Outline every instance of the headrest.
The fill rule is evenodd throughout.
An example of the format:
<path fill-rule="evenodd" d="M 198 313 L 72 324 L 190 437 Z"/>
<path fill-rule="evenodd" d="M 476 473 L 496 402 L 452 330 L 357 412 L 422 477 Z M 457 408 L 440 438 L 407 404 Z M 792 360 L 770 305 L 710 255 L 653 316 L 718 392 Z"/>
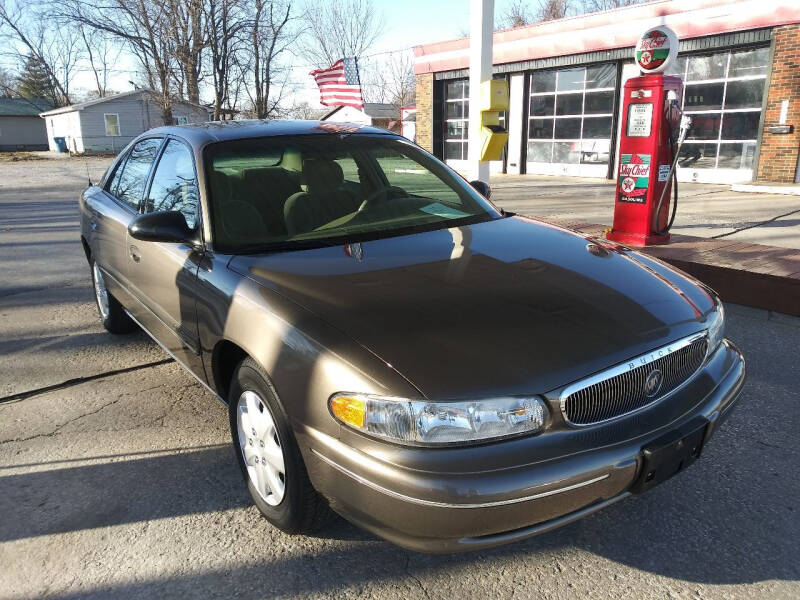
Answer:
<path fill-rule="evenodd" d="M 280 165 L 282 168 L 292 171 L 302 171 L 302 156 L 299 150 L 295 148 L 289 147 L 284 150 L 282 159 Z"/>
<path fill-rule="evenodd" d="M 303 176 L 306 184 L 310 190 L 324 191 L 339 187 L 342 183 L 344 179 L 342 168 L 339 164 L 332 160 L 320 159 L 306 159 L 303 163 Z"/>

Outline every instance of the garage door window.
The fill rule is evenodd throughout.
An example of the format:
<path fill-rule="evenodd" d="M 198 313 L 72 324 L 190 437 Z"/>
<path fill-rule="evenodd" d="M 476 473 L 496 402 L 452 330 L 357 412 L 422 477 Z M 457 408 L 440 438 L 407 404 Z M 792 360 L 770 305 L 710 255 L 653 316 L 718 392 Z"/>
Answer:
<path fill-rule="evenodd" d="M 584 170 L 579 165 L 594 166 L 597 173 L 604 174 L 608 163 L 613 114 L 616 67 L 613 63 L 534 72 L 530 76 L 529 128 L 527 154 L 527 163 L 542 163 L 545 167 L 549 164 L 575 165 L 575 170 Z"/>
<path fill-rule="evenodd" d="M 468 144 L 469 94 L 469 80 L 464 79 L 445 82 L 445 160 L 467 160 Z"/>
<path fill-rule="evenodd" d="M 769 48 L 719 52 L 706 55 L 681 57 L 668 73 L 681 76 L 685 82 L 683 109 L 693 118 L 693 125 L 681 150 L 680 167 L 695 169 L 727 168 L 732 169 L 752 169 L 758 134 L 758 128 L 766 82 L 766 74 L 769 57 Z"/>

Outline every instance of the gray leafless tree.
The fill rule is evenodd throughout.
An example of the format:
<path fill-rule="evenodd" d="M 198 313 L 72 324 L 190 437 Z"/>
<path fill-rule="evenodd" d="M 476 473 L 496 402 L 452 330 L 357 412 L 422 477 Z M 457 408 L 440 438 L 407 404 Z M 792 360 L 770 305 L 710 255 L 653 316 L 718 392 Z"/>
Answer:
<path fill-rule="evenodd" d="M 309 2 L 306 6 L 303 18 L 305 29 L 300 45 L 300 53 L 313 65 L 320 68 L 329 66 L 339 59 L 349 56 L 361 57 L 369 51 L 384 31 L 385 25 L 382 14 L 376 10 L 370 0 L 327 0 L 323 2 Z"/>
<path fill-rule="evenodd" d="M 510 28 L 524 26 L 536 22 L 536 16 L 529 3 L 524 0 L 510 0 L 500 11 L 496 18 L 496 26 L 499 28 Z"/>
<path fill-rule="evenodd" d="M 204 3 L 205 19 L 208 30 L 208 50 L 206 57 L 212 80 L 214 96 L 214 120 L 221 120 L 224 110 L 231 111 L 237 106 L 238 94 L 242 79 L 237 58 L 242 48 L 243 34 L 248 26 L 247 15 L 242 0 L 208 0 Z"/>
<path fill-rule="evenodd" d="M 261 0 L 252 0 L 251 13 L 248 29 L 250 43 L 242 57 L 250 84 L 246 89 L 250 98 L 255 118 L 269 118 L 275 114 L 287 90 L 289 71 L 281 62 L 282 57 L 297 38 L 297 34 L 293 27 L 292 1 Z"/>
<path fill-rule="evenodd" d="M 100 98 L 105 97 L 108 91 L 108 85 L 109 73 L 118 60 L 122 52 L 122 46 L 114 43 L 113 38 L 105 32 L 88 30 L 85 26 L 78 24 L 77 29 L 84 46 L 86 59 L 95 83 L 94 93 Z"/>
<path fill-rule="evenodd" d="M 168 18 L 170 25 L 167 34 L 171 37 L 174 56 L 177 63 L 176 76 L 176 92 L 181 96 L 185 93 L 186 99 L 196 104 L 200 104 L 200 83 L 202 71 L 202 54 L 207 45 L 207 39 L 216 35 L 215 30 L 207 28 L 206 19 L 207 13 L 204 0 L 164 0 L 168 13 Z"/>
<path fill-rule="evenodd" d="M 365 100 L 369 102 L 379 102 L 392 104 L 397 108 L 413 104 L 416 92 L 416 82 L 413 70 L 413 54 L 407 50 L 385 54 L 370 60 L 361 65 L 362 69 L 362 82 Z"/>
<path fill-rule="evenodd" d="M 607 10 L 648 2 L 654 0 L 583 0 L 584 12 L 591 12 Z"/>
<path fill-rule="evenodd" d="M 59 16 L 93 30 L 109 34 L 123 43 L 139 62 L 147 86 L 156 92 L 161 109 L 162 121 L 166 124 L 172 124 L 173 81 L 176 70 L 169 6 L 158 0 L 62 0 L 55 9 Z"/>
<path fill-rule="evenodd" d="M 0 33 L 6 42 L 1 52 L 18 64 L 22 65 L 26 57 L 31 57 L 39 64 L 46 74 L 51 90 L 51 101 L 58 105 L 65 105 L 71 103 L 70 84 L 80 57 L 80 49 L 70 33 L 63 30 L 54 22 L 52 15 L 27 4 L 10 5 L 0 0 Z"/>

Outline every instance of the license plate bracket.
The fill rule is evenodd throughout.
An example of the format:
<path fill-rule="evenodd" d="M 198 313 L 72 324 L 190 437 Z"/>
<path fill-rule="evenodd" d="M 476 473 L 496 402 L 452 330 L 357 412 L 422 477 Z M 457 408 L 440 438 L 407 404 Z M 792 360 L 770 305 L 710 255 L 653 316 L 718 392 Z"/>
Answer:
<path fill-rule="evenodd" d="M 704 417 L 697 417 L 681 427 L 671 431 L 642 447 L 642 468 L 639 476 L 630 491 L 637 494 L 647 491 L 670 478 L 693 463 L 701 454 L 709 422 Z"/>

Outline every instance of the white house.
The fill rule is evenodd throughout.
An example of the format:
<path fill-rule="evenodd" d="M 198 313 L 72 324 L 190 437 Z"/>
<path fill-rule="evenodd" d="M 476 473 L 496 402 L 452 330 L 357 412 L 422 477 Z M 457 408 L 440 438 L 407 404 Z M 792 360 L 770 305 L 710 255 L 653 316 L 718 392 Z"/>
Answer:
<path fill-rule="evenodd" d="M 400 113 L 397 107 L 391 104 L 383 103 L 365 103 L 363 109 L 359 109 L 347 106 L 339 106 L 334 108 L 324 115 L 320 120 L 342 122 L 373 126 L 391 130 L 400 133 Z"/>
<path fill-rule="evenodd" d="M 135 137 L 151 128 L 163 125 L 160 103 L 152 91 L 140 89 L 133 91 L 88 101 L 40 113 L 46 124 L 47 142 L 51 151 L 59 151 L 54 138 L 60 137 L 65 139 L 68 150 L 75 153 L 116 153 Z M 208 108 L 183 101 L 175 101 L 172 108 L 173 116 L 177 124 L 195 123 L 209 121 L 210 112 Z"/>

